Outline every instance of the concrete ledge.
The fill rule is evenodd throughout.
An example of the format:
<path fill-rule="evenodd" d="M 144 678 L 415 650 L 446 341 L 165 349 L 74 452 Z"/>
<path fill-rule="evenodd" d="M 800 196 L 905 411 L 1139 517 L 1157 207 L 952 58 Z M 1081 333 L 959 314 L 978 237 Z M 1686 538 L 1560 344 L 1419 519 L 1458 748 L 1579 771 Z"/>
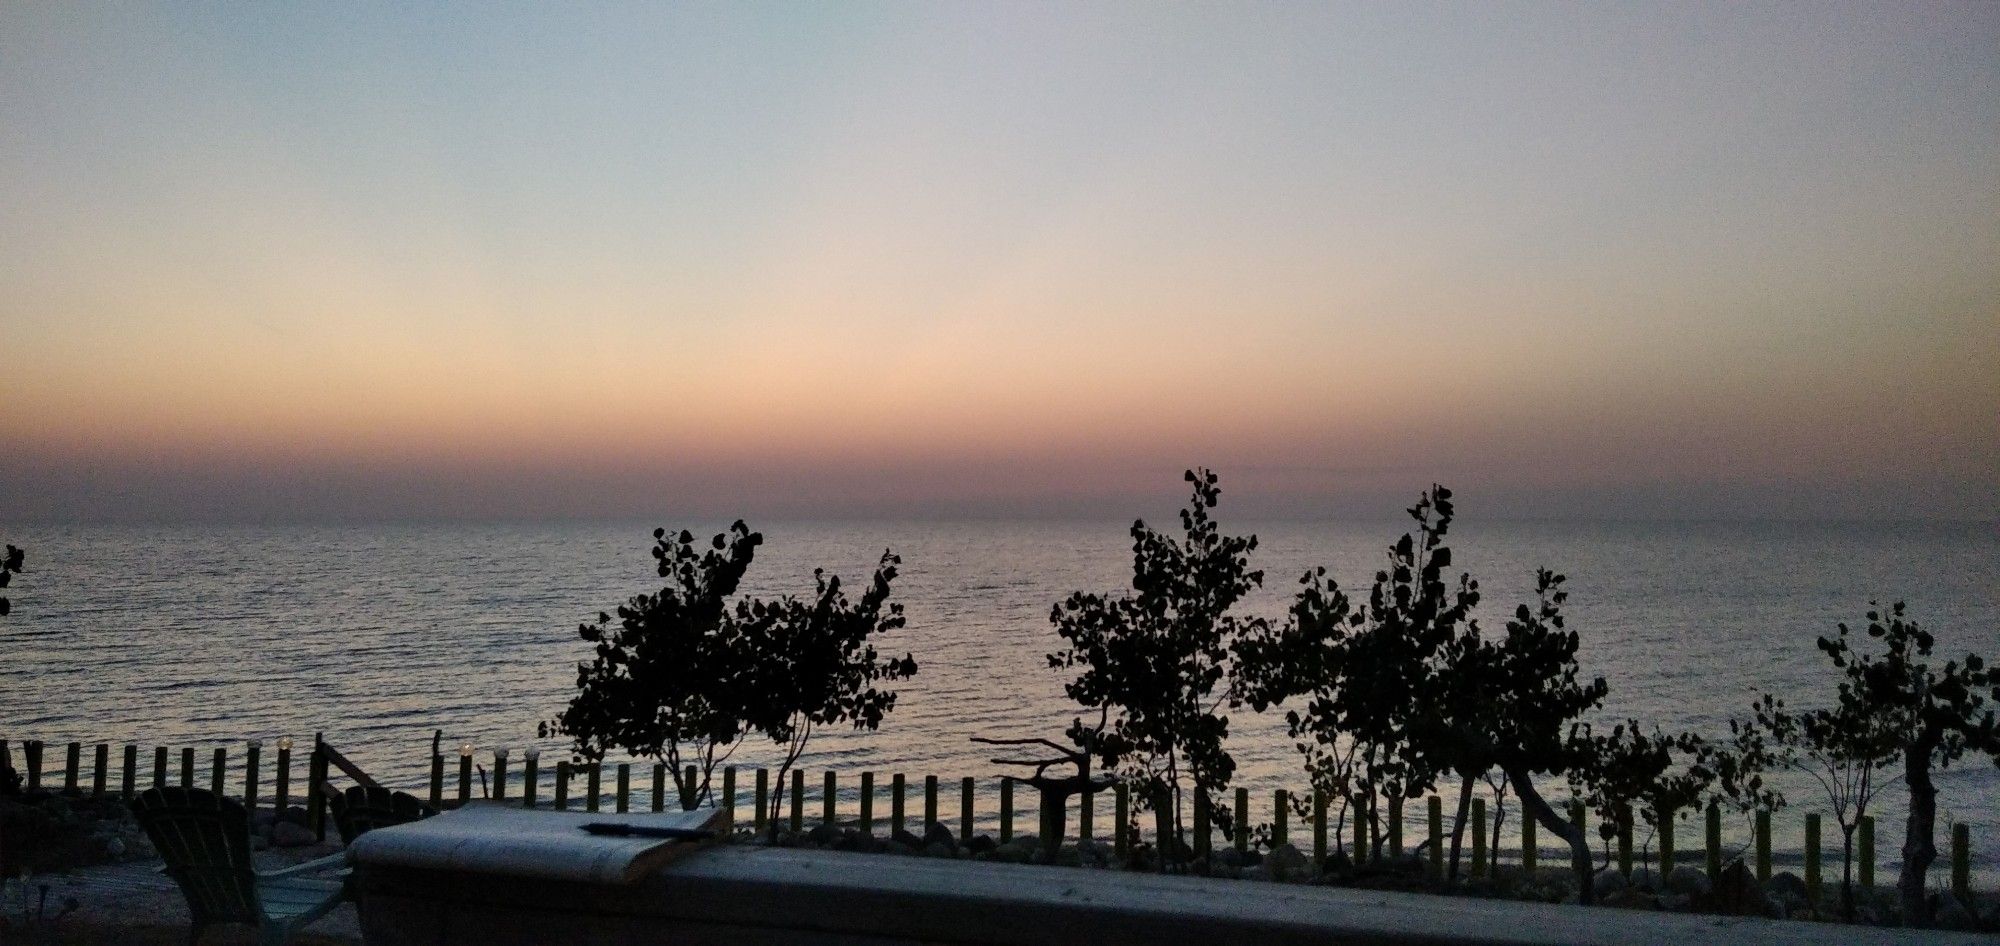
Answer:
<path fill-rule="evenodd" d="M 559 884 L 417 870 L 365 869 L 361 926 L 368 943 L 383 946 L 584 942 L 638 946 L 655 944 L 930 943 L 975 944 L 1154 944 L 1180 942 L 1283 944 L 1656 944 L 1741 943 L 1798 944 L 1991 944 L 1992 938 L 1962 934 L 1546 905 L 1480 899 L 797 849 L 720 846 L 690 856 L 630 887 Z"/>

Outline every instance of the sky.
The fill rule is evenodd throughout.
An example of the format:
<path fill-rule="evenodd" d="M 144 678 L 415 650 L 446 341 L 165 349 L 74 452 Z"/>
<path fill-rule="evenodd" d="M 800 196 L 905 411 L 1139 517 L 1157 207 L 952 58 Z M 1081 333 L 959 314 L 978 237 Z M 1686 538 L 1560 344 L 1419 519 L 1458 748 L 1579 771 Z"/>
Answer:
<path fill-rule="evenodd" d="M 2000 4 L 1135 4 L 731 3 L 714 5 L 10 4 L 0 9 L 0 521 L 645 517 L 1115 516 L 1172 502 L 1188 465 L 1217 469 L 1231 510 L 1256 515 L 1392 514 L 1434 480 L 1454 487 L 1463 509 L 1510 517 L 2000 519 Z"/>

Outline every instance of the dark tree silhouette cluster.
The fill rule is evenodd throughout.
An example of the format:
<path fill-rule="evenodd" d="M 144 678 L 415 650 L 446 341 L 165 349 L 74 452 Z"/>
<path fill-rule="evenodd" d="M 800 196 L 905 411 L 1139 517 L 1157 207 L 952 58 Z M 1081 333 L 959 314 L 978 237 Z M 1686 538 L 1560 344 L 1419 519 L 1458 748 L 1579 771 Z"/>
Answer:
<path fill-rule="evenodd" d="M 541 726 L 543 735 L 569 735 L 580 758 L 598 760 L 614 750 L 667 762 L 676 773 L 693 764 L 699 777 L 682 786 L 682 804 L 690 809 L 710 798 L 713 773 L 749 735 L 762 735 L 781 747 L 783 761 L 770 805 L 774 825 L 789 771 L 818 727 L 841 724 L 875 730 L 895 705 L 897 694 L 876 684 L 913 677 L 918 667 L 911 656 L 884 657 L 872 639 L 905 625 L 901 606 L 887 602 L 900 558 L 886 551 L 859 602 L 848 600 L 838 578 L 815 570 L 815 593 L 809 601 L 788 596 L 772 600 L 737 597 L 738 587 L 764 538 L 739 520 L 700 549 L 691 533 L 655 530 L 653 554 L 666 584 L 658 592 L 637 594 L 615 610 L 579 627 L 580 637 L 594 645 L 592 660 L 578 665 L 577 693 L 561 713 Z"/>
<path fill-rule="evenodd" d="M 22 572 L 25 560 L 25 551 L 8 543 L 5 547 L 5 554 L 0 556 L 0 590 L 9 586 L 13 575 Z M 11 613 L 11 603 L 6 596 L 0 594 L 0 617 Z"/>
<path fill-rule="evenodd" d="M 1180 511 L 1181 535 L 1168 535 L 1136 520 L 1131 529 L 1133 560 L 1132 593 L 1120 596 L 1076 592 L 1054 607 L 1049 618 L 1067 646 L 1047 657 L 1050 668 L 1079 671 L 1065 689 L 1073 700 L 1108 717 L 1110 723 L 1089 729 L 1076 720 L 1067 733 L 1072 743 L 1098 757 L 1104 769 L 1138 785 L 1141 807 L 1169 805 L 1175 837 L 1185 832 L 1184 791 L 1218 798 L 1234 773 L 1235 762 L 1224 747 L 1229 721 L 1218 711 L 1228 698 L 1226 683 L 1231 645 L 1262 622 L 1230 613 L 1243 596 L 1262 583 L 1262 573 L 1248 568 L 1248 554 L 1257 547 L 1256 536 L 1224 536 L 1211 515 L 1221 496 L 1217 475 L 1204 469 L 1184 473 L 1192 488 L 1188 505 Z M 1228 811 L 1218 804 L 1217 810 L 1226 824 Z"/>

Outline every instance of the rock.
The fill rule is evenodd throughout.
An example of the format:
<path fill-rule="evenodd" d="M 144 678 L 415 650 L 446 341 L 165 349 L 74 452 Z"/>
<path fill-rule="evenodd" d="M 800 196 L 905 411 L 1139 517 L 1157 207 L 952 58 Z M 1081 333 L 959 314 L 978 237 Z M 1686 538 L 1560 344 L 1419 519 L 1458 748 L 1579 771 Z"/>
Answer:
<path fill-rule="evenodd" d="M 1678 866 L 1668 875 L 1665 882 L 1665 890 L 1670 893 L 1688 897 L 1703 897 L 1712 894 L 1714 886 L 1705 872 L 1690 866 Z"/>
<path fill-rule="evenodd" d="M 1805 882 L 1798 875 L 1787 871 L 1776 873 L 1765 885 L 1766 892 L 1778 898 L 1789 911 L 1810 905 Z"/>
<path fill-rule="evenodd" d="M 967 850 L 974 855 L 991 854 L 998 846 L 997 842 L 989 835 L 981 834 L 971 839 L 967 846 Z"/>
<path fill-rule="evenodd" d="M 1261 866 L 1272 879 L 1280 881 L 1298 880 L 1310 877 L 1310 860 L 1292 845 L 1284 844 L 1272 849 Z"/>
<path fill-rule="evenodd" d="M 308 822 L 306 809 L 299 806 L 290 806 L 277 816 L 277 821 L 289 823 L 301 826 L 305 826 Z"/>
<path fill-rule="evenodd" d="M 1076 845 L 1076 852 L 1079 863 L 1084 866 L 1101 867 L 1106 865 L 1110 858 L 1110 851 L 1105 845 L 1094 840 L 1081 840 Z"/>
<path fill-rule="evenodd" d="M 1629 886 L 1638 890 L 1650 892 L 1656 892 L 1662 889 L 1658 874 L 1650 868 L 1639 868 L 1632 873 L 1629 879 Z"/>
<path fill-rule="evenodd" d="M 809 845 L 823 848 L 831 846 L 841 838 L 838 829 L 827 823 L 821 823 L 806 832 L 805 841 Z"/>
<path fill-rule="evenodd" d="M 1687 895 L 1671 893 L 1666 893 L 1659 896 L 1659 902 L 1661 909 L 1673 912 L 1690 912 L 1693 908 L 1694 897 Z"/>
<path fill-rule="evenodd" d="M 920 851 L 924 848 L 926 843 L 924 839 L 902 829 L 896 829 L 893 833 L 891 839 L 892 844 L 908 851 Z"/>
<path fill-rule="evenodd" d="M 1774 894 L 1766 894 L 1764 900 L 1765 915 L 1773 919 L 1783 920 L 1789 918 L 1789 912 L 1781 897 Z"/>
<path fill-rule="evenodd" d="M 1244 854 L 1236 850 L 1232 845 L 1213 852 L 1212 859 L 1214 866 L 1234 868 L 1244 866 L 1246 862 Z"/>
<path fill-rule="evenodd" d="M 1264 880 L 1270 877 L 1268 865 L 1264 864 L 1260 864 L 1242 868 L 1230 868 L 1231 876 L 1247 880 Z"/>
<path fill-rule="evenodd" d="M 303 847 L 319 843 L 316 834 L 301 825 L 286 821 L 282 821 L 273 826 L 271 842 L 274 847 Z"/>
<path fill-rule="evenodd" d="M 876 839 L 855 829 L 850 829 L 841 833 L 840 837 L 833 842 L 832 846 L 835 850 L 868 852 L 874 850 L 876 843 Z"/>
<path fill-rule="evenodd" d="M 1625 890 L 1629 886 L 1626 878 L 1615 870 L 1605 869 L 1599 871 L 1593 879 L 1592 884 L 1593 893 L 1598 900 L 1604 900 L 1612 894 Z"/>
<path fill-rule="evenodd" d="M 1660 910 L 1661 906 L 1658 898 L 1650 894 L 1644 893 L 1633 887 L 1626 887 L 1612 892 L 1600 900 L 1600 905 L 1607 907 L 1646 910 Z"/>
<path fill-rule="evenodd" d="M 1727 915 L 1746 916 L 1768 915 L 1769 910 L 1764 893 L 1749 869 L 1738 859 L 1725 867 L 1719 882 L 1715 887 L 1709 903 L 1711 911 Z"/>
<path fill-rule="evenodd" d="M 959 845 L 957 838 L 951 830 L 940 822 L 933 821 L 927 824 L 923 838 L 925 848 L 939 844 L 947 846 L 955 853 Z"/>
<path fill-rule="evenodd" d="M 957 857 L 957 849 L 955 845 L 949 845 L 942 842 L 932 842 L 924 846 L 922 853 L 925 857 L 943 858 L 948 859 Z"/>
<path fill-rule="evenodd" d="M 1933 922 L 1935 927 L 1946 930 L 1963 931 L 1975 930 L 1979 925 L 1973 913 L 1953 895 L 1949 893 L 1939 893 L 1933 911 Z"/>

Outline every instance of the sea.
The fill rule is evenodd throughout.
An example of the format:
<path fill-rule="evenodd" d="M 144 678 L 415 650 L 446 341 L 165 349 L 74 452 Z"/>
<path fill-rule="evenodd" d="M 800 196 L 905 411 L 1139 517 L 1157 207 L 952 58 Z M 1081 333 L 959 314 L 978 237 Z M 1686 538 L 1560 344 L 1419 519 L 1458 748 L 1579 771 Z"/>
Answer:
<path fill-rule="evenodd" d="M 533 746 L 553 761 L 565 746 L 536 732 L 574 693 L 576 663 L 589 653 L 576 624 L 660 584 L 649 549 L 654 525 L 712 534 L 723 521 L 339 524 L 10 526 L 0 538 L 28 549 L 28 570 L 10 588 L 15 613 L 0 621 L 0 739 L 27 740 L 196 747 L 204 769 L 218 746 L 237 764 L 247 740 L 309 742 L 318 733 L 382 782 L 422 790 L 434 735 L 450 753 L 470 745 L 483 768 L 502 747 L 517 761 Z M 1568 575 L 1570 627 L 1580 633 L 1584 674 L 1604 676 L 1611 690 L 1599 718 L 1719 736 L 1765 691 L 1803 709 L 1831 701 L 1837 674 L 1813 643 L 1845 621 L 1860 630 L 1871 602 L 1908 601 L 1911 616 L 1937 635 L 1939 659 L 1971 652 L 2000 658 L 2000 526 L 1989 523 L 1459 521 L 1450 536 L 1456 564 L 1482 583 L 1481 626 L 1497 634 L 1542 565 Z M 879 731 L 823 730 L 801 758 L 815 812 L 821 771 L 839 772 L 843 806 L 852 806 L 858 773 L 978 779 L 988 787 L 1005 771 L 972 737 L 1056 737 L 1077 712 L 1044 656 L 1060 645 L 1049 618 L 1053 604 L 1073 591 L 1117 592 L 1130 586 L 1130 521 L 842 521 L 752 523 L 766 538 L 742 590 L 750 595 L 811 595 L 815 567 L 861 587 L 885 549 L 903 558 L 892 599 L 904 604 L 908 626 L 879 641 L 883 651 L 912 654 L 920 666 Z M 1281 618 L 1302 574 L 1315 566 L 1361 593 L 1408 521 L 1229 521 L 1225 531 L 1255 534 L 1263 584 L 1238 613 Z M 2000 877 L 2000 768 L 1972 756 L 1939 774 L 1941 850 L 1954 823 L 1968 824 L 1981 882 Z M 1266 820 L 1272 791 L 1308 787 L 1280 714 L 1231 710 L 1228 746 L 1253 797 L 1253 820 Z M 1840 844 L 1821 785 L 1801 772 L 1776 778 L 1792 803 L 1774 821 L 1779 866 L 1799 863 L 1805 812 L 1823 811 L 1830 859 Z M 1875 804 L 1882 871 L 1897 862 L 1904 803 L 1896 769 Z M 775 763 L 774 746 L 746 742 L 729 761 L 743 769 Z M 1677 830 L 1680 851 L 1697 850 L 1702 826 L 1691 820 Z M 979 821 L 990 828 L 997 791 L 980 791 Z M 1745 825 L 1729 820 L 1731 844 L 1746 840 Z"/>

